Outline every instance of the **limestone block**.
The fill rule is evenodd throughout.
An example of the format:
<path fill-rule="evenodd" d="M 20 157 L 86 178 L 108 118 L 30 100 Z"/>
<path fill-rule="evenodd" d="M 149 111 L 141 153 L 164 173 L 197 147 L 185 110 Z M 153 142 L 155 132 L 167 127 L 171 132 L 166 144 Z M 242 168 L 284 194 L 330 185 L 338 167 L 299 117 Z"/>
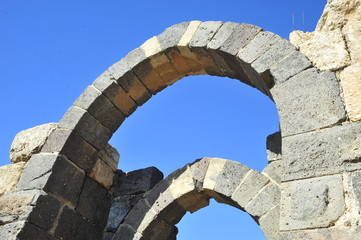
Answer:
<path fill-rule="evenodd" d="M 13 193 L 5 195 L 0 198 L 0 225 L 2 225 L 17 221 L 25 220 L 28 216 L 32 209 L 31 203 L 33 203 L 33 201 L 36 196 L 33 192 L 25 192 L 23 193 Z"/>
<path fill-rule="evenodd" d="M 313 32 L 305 32 L 297 30 L 290 33 L 289 38 L 290 42 L 294 45 L 299 49 L 300 47 L 300 45 L 304 44 L 304 43 L 309 41 L 313 38 L 314 34 Z"/>
<path fill-rule="evenodd" d="M 277 206 L 272 209 L 265 215 L 260 218 L 259 223 L 260 226 L 267 240 L 279 240 L 280 238 L 279 223 L 280 215 L 280 211 L 279 206 Z"/>
<path fill-rule="evenodd" d="M 207 46 L 207 45 L 211 40 L 223 23 L 219 21 L 205 21 L 207 22 L 202 22 L 199 26 L 197 30 L 189 43 L 190 48 L 191 47 L 202 47 Z"/>
<path fill-rule="evenodd" d="M 98 159 L 95 163 L 95 164 L 92 170 L 89 175 L 89 177 L 93 179 L 102 186 L 106 189 L 108 189 L 112 186 L 114 174 L 112 169 L 103 161 L 100 159 Z"/>
<path fill-rule="evenodd" d="M 83 92 L 78 99 L 74 102 L 74 106 L 79 107 L 87 111 L 94 117 L 98 120 L 107 128 L 114 133 L 125 119 L 125 116 L 97 89 L 94 86 L 90 85 Z"/>
<path fill-rule="evenodd" d="M 80 213 L 80 214 L 88 219 L 95 224 L 100 228 L 103 229 L 106 223 L 109 212 L 111 205 L 111 200 L 106 190 L 100 186 L 93 180 L 87 177 L 86 177 L 81 191 L 77 207 L 76 206 L 76 211 Z"/>
<path fill-rule="evenodd" d="M 104 148 L 103 150 L 99 151 L 99 156 L 114 172 L 118 169 L 117 168 L 119 161 L 120 155 L 118 151 L 112 146 L 109 144 L 107 144 Z"/>
<path fill-rule="evenodd" d="M 337 28 L 341 25 L 344 25 L 350 21 L 361 20 L 360 11 L 361 13 L 361 5 L 359 4 L 359 0 L 350 0 L 346 1 L 340 0 L 329 0 L 320 19 L 316 27 L 316 31 L 321 31 L 326 32 Z"/>
<path fill-rule="evenodd" d="M 51 133 L 42 150 L 43 153 L 59 153 L 65 156 L 82 169 L 87 173 L 91 171 L 94 165 L 96 160 L 93 156 L 97 151 L 92 145 L 83 138 L 75 131 L 67 129 L 58 129 Z"/>
<path fill-rule="evenodd" d="M 217 158 L 212 158 L 210 161 L 204 180 L 203 188 L 205 189 L 214 190 L 215 187 L 218 179 L 220 176 L 225 165 L 227 161 L 228 160 Z"/>
<path fill-rule="evenodd" d="M 93 82 L 93 86 L 104 94 L 123 114 L 123 115 L 128 116 L 132 114 L 135 110 L 137 108 L 137 104 L 135 102 L 125 90 L 116 82 L 115 83 L 115 78 L 111 75 L 109 71 L 107 70 L 102 74 Z"/>
<path fill-rule="evenodd" d="M 268 212 L 273 208 L 278 205 L 280 201 L 281 193 L 279 186 L 275 184 L 271 183 L 272 184 L 269 184 L 260 191 L 245 207 L 245 211 L 254 217 L 260 217 Z"/>
<path fill-rule="evenodd" d="M 170 191 L 173 197 L 176 199 L 194 190 L 195 190 L 195 185 L 193 180 L 193 176 L 190 167 L 187 167 L 185 171 L 182 172 L 178 177 L 173 180 L 169 188 Z"/>
<path fill-rule="evenodd" d="M 222 173 L 218 176 L 214 190 L 218 193 L 230 198 L 243 178 L 245 177 L 246 173 L 250 171 L 250 169 L 244 165 L 240 163 L 232 161 L 228 160 L 230 161 L 227 161 L 223 168 Z"/>
<path fill-rule="evenodd" d="M 282 139 L 281 132 L 277 132 L 267 136 L 266 144 L 267 156 L 268 162 L 271 162 L 276 160 L 280 160 L 282 157 Z"/>
<path fill-rule="evenodd" d="M 198 160 L 197 160 L 193 163 L 190 166 L 193 178 L 195 182 L 195 186 L 198 192 L 203 190 L 203 184 L 205 176 L 210 160 L 210 158 L 203 158 Z"/>
<path fill-rule="evenodd" d="M 343 36 L 340 29 L 336 29 L 329 32 L 315 32 L 313 37 L 309 40 L 299 45 L 300 52 L 309 58 L 317 68 L 323 71 L 330 71 L 340 69 L 345 67 L 349 65 L 351 61 Z"/>
<path fill-rule="evenodd" d="M 241 181 L 239 185 L 236 189 L 232 196 L 232 200 L 238 203 L 239 206 L 243 208 L 253 199 L 256 195 L 269 181 L 269 179 L 263 175 L 256 171 L 252 170 L 250 170 L 248 174 L 245 176 L 244 180 Z"/>
<path fill-rule="evenodd" d="M 282 134 L 283 137 L 304 132 L 329 126 L 335 124 L 344 120 L 346 116 L 343 104 L 340 95 L 340 90 L 338 81 L 334 74 L 330 72 L 318 73 L 316 69 L 312 68 L 304 71 L 291 78 L 287 81 L 281 84 L 275 86 L 270 90 L 277 106 L 279 115 Z"/>
<path fill-rule="evenodd" d="M 77 131 L 80 135 L 97 149 L 103 149 L 112 135 L 112 132 L 104 126 L 96 119 L 86 111 L 82 109 L 75 106 L 70 107 L 62 118 L 59 123 L 59 127 L 64 128 L 71 129 Z"/>
<path fill-rule="evenodd" d="M 117 198 L 113 199 L 111 207 L 109 213 L 106 226 L 104 231 L 114 232 L 117 230 L 120 224 L 124 219 L 131 209 L 132 208 L 131 201 L 131 196 L 129 195 L 124 195 L 126 196 L 115 197 Z"/>
<path fill-rule="evenodd" d="M 25 162 L 20 162 L 16 163 L 10 164 L 0 167 L 0 197 L 5 194 L 7 194 L 14 191 L 22 173 Z"/>
<path fill-rule="evenodd" d="M 51 192 L 67 200 L 71 203 L 75 205 L 77 204 L 84 177 L 85 174 L 68 161 L 58 155 L 44 154 L 38 154 L 32 156 L 32 157 L 27 164 L 17 186 L 17 190 L 38 189 L 43 189 Z"/>
<path fill-rule="evenodd" d="M 60 239 L 81 239 L 96 240 L 101 239 L 102 235 L 102 229 L 98 226 L 93 224 L 88 220 L 83 217 L 78 213 L 71 209 L 65 206 L 62 212 L 58 221 L 58 224 L 55 229 L 54 236 Z"/>
<path fill-rule="evenodd" d="M 232 34 L 235 30 L 239 24 L 238 23 L 230 22 L 226 22 L 221 26 L 212 39 L 208 42 L 207 47 L 207 48 L 214 49 L 218 49 L 222 47 L 223 43 L 227 41 L 227 40 Z"/>
<path fill-rule="evenodd" d="M 293 239 L 302 240 L 316 240 L 314 239 L 321 240 L 355 240 L 359 238 L 361 233 L 361 227 L 348 227 L 346 228 L 323 228 L 311 230 L 303 230 L 293 231 L 281 232 L 280 240 L 289 240 Z"/>
<path fill-rule="evenodd" d="M 342 87 L 343 91 L 343 95 L 348 115 L 351 121 L 357 121 L 361 120 L 361 62 L 359 62 L 347 67 L 339 72 L 340 83 Z"/>
<path fill-rule="evenodd" d="M 358 21 L 352 20 L 348 21 L 346 25 L 343 27 L 342 32 L 344 35 L 347 42 L 348 51 L 350 52 L 350 56 L 353 64 L 361 62 L 361 44 L 359 40 L 360 38 L 361 40 L 361 16 Z M 360 6 L 359 10 L 361 13 L 361 8 Z"/>
<path fill-rule="evenodd" d="M 33 154 L 39 153 L 41 149 L 46 141 L 48 137 L 57 127 L 57 123 L 48 123 L 25 130 L 18 133 L 15 137 L 11 145 L 10 152 L 10 158 L 11 162 L 15 163 L 23 161 L 27 162 Z"/>
<path fill-rule="evenodd" d="M 335 221 L 345 212 L 345 204 L 343 187 L 341 175 L 333 175 L 331 176 L 327 176 L 284 183 L 282 185 L 281 213 L 280 226 L 280 230 L 291 230 L 313 228 L 327 227 L 332 226 Z"/>
<path fill-rule="evenodd" d="M 347 124 L 303 134 L 283 138 L 283 169 L 282 180 L 285 181 L 302 178 L 339 173 L 343 171 L 351 171 L 361 168 L 361 164 L 359 161 L 361 155 L 361 151 L 360 147 L 361 141 L 360 135 L 361 131 L 361 123 L 355 123 L 353 124 Z"/>
<path fill-rule="evenodd" d="M 272 76 L 274 77 L 274 81 L 276 85 L 285 81 L 291 77 L 312 66 L 311 62 L 301 53 L 299 51 L 295 51 L 290 55 L 281 60 L 276 66 L 272 67 L 270 71 Z"/>
<path fill-rule="evenodd" d="M 113 193 L 115 196 L 126 195 L 132 195 L 136 194 L 143 193 L 153 188 L 157 183 L 163 179 L 163 173 L 158 170 L 157 168 L 153 167 L 148 167 L 148 168 L 136 170 L 131 172 L 125 173 L 120 170 L 117 171 L 114 180 L 113 189 Z"/>

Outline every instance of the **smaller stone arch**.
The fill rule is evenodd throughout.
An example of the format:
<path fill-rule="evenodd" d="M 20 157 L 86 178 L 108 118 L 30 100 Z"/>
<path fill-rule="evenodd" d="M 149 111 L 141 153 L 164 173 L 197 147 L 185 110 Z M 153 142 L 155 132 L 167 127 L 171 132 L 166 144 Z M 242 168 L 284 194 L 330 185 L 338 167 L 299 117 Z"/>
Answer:
<path fill-rule="evenodd" d="M 230 205 L 248 213 L 259 224 L 267 239 L 278 239 L 280 189 L 279 185 L 263 173 L 253 170 L 238 162 L 219 158 L 202 158 L 175 171 L 149 191 L 132 209 L 126 217 L 124 221 L 118 228 L 112 239 L 117 240 L 141 239 L 144 240 L 166 240 L 175 239 L 178 231 L 175 225 L 180 221 L 187 211 L 193 213 L 200 209 L 209 205 L 210 198 L 214 198 L 217 202 Z"/>

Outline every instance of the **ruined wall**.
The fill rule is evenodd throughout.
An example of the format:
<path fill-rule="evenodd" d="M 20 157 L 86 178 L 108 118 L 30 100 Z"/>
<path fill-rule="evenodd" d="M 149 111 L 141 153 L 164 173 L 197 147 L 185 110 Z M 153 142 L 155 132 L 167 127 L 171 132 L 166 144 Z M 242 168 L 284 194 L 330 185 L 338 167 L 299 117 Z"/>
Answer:
<path fill-rule="evenodd" d="M 234 206 L 254 217 L 268 239 L 358 239 L 360 234 L 361 191 L 360 187 L 361 175 L 361 126 L 358 109 L 361 98 L 356 90 L 360 82 L 359 78 L 358 41 L 353 41 L 359 28 L 355 27 L 359 22 L 360 1 L 350 1 L 345 5 L 340 1 L 330 1 L 318 26 L 315 33 L 296 32 L 291 34 L 291 40 L 300 51 L 288 41 L 258 27 L 246 24 L 196 21 L 182 23 L 172 26 L 159 35 L 150 39 L 107 70 L 88 87 L 68 110 L 58 124 L 39 127 L 38 132 L 43 131 L 36 146 L 24 150 L 23 146 L 29 145 L 28 132 L 20 133 L 13 145 L 13 159 L 20 159 L 20 167 L 15 163 L 0 169 L 7 174 L 7 169 L 21 169 L 0 195 L 0 239 L 175 239 L 177 231 L 174 226 L 187 211 L 193 212 L 207 205 L 209 198 Z M 119 155 L 107 142 L 126 118 L 155 94 L 185 76 L 203 74 L 234 78 L 259 90 L 275 102 L 280 118 L 280 131 L 268 137 L 267 146 L 269 164 L 261 174 L 241 164 L 229 160 L 204 158 L 177 170 L 162 181 L 162 175 L 157 169 L 151 168 L 125 173 L 116 169 Z"/>

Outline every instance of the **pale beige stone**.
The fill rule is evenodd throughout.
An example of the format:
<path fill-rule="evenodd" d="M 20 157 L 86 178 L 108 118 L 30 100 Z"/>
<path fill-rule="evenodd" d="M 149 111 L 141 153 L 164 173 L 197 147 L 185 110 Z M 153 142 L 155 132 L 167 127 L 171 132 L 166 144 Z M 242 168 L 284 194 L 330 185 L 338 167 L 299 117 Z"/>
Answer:
<path fill-rule="evenodd" d="M 314 35 L 314 33 L 312 32 L 305 32 L 297 30 L 292 32 L 291 31 L 289 38 L 291 43 L 297 47 L 297 48 L 301 48 L 299 46 L 305 43 L 306 42 L 311 40 Z"/>
<path fill-rule="evenodd" d="M 15 137 L 12 143 L 10 151 L 10 158 L 11 162 L 15 163 L 23 161 L 25 162 L 29 160 L 32 155 L 39 152 L 50 134 L 57 128 L 57 123 L 48 123 L 25 130 L 18 133 Z"/>
<path fill-rule="evenodd" d="M 107 189 L 109 189 L 111 186 L 113 181 L 114 173 L 112 169 L 105 163 L 101 160 L 99 158 L 96 162 L 94 167 L 89 175 L 92 178 Z"/>
<path fill-rule="evenodd" d="M 213 157 L 210 161 L 205 177 L 203 187 L 204 189 L 213 190 L 214 190 L 215 187 L 217 182 L 218 175 L 221 174 L 224 167 L 227 161 L 226 159 L 214 158 Z"/>
<path fill-rule="evenodd" d="M 361 20 L 361 0 L 329 0 L 320 19 L 315 30 L 319 32 L 322 31 L 328 31 L 336 29 L 340 27 L 340 25 L 344 25 L 348 23 L 348 21 L 353 20 L 353 21 L 357 20 Z"/>
<path fill-rule="evenodd" d="M 346 109 L 348 113 L 350 120 L 357 121 L 361 120 L 361 62 L 352 65 L 339 72 L 338 76 L 340 77 L 341 84 L 343 91 L 343 95 L 346 106 Z"/>
<path fill-rule="evenodd" d="M 142 44 L 140 48 L 144 51 L 146 57 L 149 57 L 154 55 L 160 52 L 161 52 L 161 47 L 159 42 L 156 36 L 154 36 Z"/>
<path fill-rule="evenodd" d="M 33 193 L 11 193 L 6 195 L 5 195 L 0 198 L 0 223 L 3 222 L 5 223 L 19 220 L 23 220 L 24 216 L 25 218 L 33 207 L 30 206 L 35 196 Z"/>
<path fill-rule="evenodd" d="M 175 179 L 174 179 L 169 188 L 174 199 L 176 199 L 182 196 L 187 193 L 191 192 L 191 191 L 195 190 L 195 185 L 193 179 L 193 177 L 190 166 L 189 168 L 188 166 L 187 168 L 180 176 Z"/>
<path fill-rule="evenodd" d="M 24 162 L 18 162 L 20 163 L 16 163 L 7 165 L 0 167 L 0 197 L 5 194 L 7 194 L 14 191 L 18 182 L 23 171 L 23 168 L 26 163 Z"/>
<path fill-rule="evenodd" d="M 361 62 L 361 21 L 350 21 L 343 27 L 342 31 L 344 35 L 347 42 L 348 50 L 350 53 L 351 59 L 353 64 L 354 63 Z M 361 17 L 361 8 L 359 14 Z"/>
<path fill-rule="evenodd" d="M 188 26 L 185 32 L 180 40 L 178 44 L 178 46 L 188 46 L 188 44 L 191 40 L 198 28 L 201 23 L 201 21 L 192 21 Z"/>
<path fill-rule="evenodd" d="M 316 32 L 313 37 L 309 40 L 304 42 L 298 46 L 301 52 L 311 60 L 316 67 L 323 71 L 334 70 L 340 69 L 348 66 L 351 62 L 347 48 L 340 29 L 336 29 L 327 33 L 321 32 Z"/>

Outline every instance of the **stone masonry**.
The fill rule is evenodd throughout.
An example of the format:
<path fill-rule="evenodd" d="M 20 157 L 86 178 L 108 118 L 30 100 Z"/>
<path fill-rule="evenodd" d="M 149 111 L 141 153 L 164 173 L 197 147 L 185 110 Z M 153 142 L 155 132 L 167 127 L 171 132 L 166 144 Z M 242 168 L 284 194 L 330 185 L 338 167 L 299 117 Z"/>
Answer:
<path fill-rule="evenodd" d="M 208 205 L 211 198 L 246 212 L 257 222 L 268 240 L 336 240 L 360 239 L 361 229 L 361 151 L 360 95 L 358 89 L 360 75 L 358 29 L 361 2 L 357 0 L 344 1 L 329 0 L 315 33 L 291 33 L 292 43 L 254 25 L 214 21 L 202 22 L 198 21 L 184 22 L 170 27 L 131 52 L 103 73 L 82 93 L 57 124 L 46 125 L 18 134 L 12 146 L 11 155 L 14 163 L 0 168 L 0 239 L 40 239 L 167 240 L 176 239 L 178 230 L 175 226 L 187 212 L 194 212 Z M 161 172 L 153 167 L 126 173 L 117 169 L 120 154 L 107 142 L 127 117 L 154 95 L 185 76 L 201 74 L 215 75 L 237 79 L 267 95 L 277 105 L 280 121 L 280 131 L 268 136 L 266 145 L 269 165 L 260 173 L 240 163 L 220 158 L 202 158 L 176 170 L 164 179 Z"/>

